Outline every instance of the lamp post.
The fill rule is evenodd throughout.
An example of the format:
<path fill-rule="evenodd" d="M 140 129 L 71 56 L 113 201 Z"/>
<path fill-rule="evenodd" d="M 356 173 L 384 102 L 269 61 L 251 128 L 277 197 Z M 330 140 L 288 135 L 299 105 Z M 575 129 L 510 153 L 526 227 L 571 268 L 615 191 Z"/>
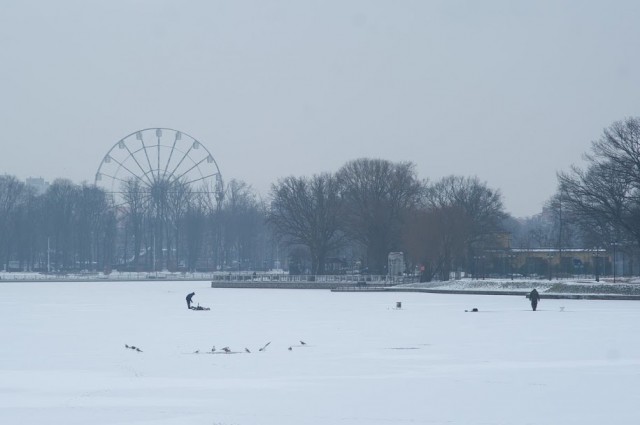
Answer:
<path fill-rule="evenodd" d="M 515 254 L 510 254 L 508 255 L 509 259 L 510 275 L 511 282 L 512 281 L 513 281 L 514 274 L 513 271 L 513 261 L 515 257 Z"/>
<path fill-rule="evenodd" d="M 156 236 L 154 231 L 153 240 L 153 248 L 152 255 L 153 265 L 152 269 L 155 274 L 156 268 Z"/>
<path fill-rule="evenodd" d="M 47 241 L 47 274 L 50 274 L 50 239 L 48 236 Z"/>
<path fill-rule="evenodd" d="M 618 242 L 614 242 L 612 243 L 613 249 L 613 259 L 612 263 L 613 271 L 613 283 L 616 283 L 616 275 L 617 255 L 617 248 Z"/>
<path fill-rule="evenodd" d="M 478 278 L 478 261 L 479 257 L 478 256 L 474 256 L 473 259 L 474 259 L 473 278 L 475 280 L 479 279 Z"/>
<path fill-rule="evenodd" d="M 548 268 L 549 273 L 548 280 L 551 281 L 552 279 L 552 261 L 553 255 L 550 251 L 547 255 L 548 259 Z"/>
<path fill-rule="evenodd" d="M 473 279 L 477 280 L 480 275 L 482 275 L 482 280 L 484 280 L 484 272 L 485 274 L 484 265 L 484 260 L 485 256 L 479 255 L 473 257 L 474 261 Z"/>
<path fill-rule="evenodd" d="M 599 282 L 599 270 L 598 251 L 598 247 L 594 248 L 594 252 L 593 256 L 594 262 L 595 278 L 596 282 Z"/>

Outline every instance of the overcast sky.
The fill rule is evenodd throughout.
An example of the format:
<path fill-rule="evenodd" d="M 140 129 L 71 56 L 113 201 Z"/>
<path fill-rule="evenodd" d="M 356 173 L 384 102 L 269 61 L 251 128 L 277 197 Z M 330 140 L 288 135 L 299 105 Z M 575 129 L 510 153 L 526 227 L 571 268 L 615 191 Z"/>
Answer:
<path fill-rule="evenodd" d="M 51 180 L 59 176 L 91 183 L 105 153 L 122 137 L 149 126 L 180 129 L 201 141 L 213 154 L 224 177 L 244 180 L 265 197 L 277 178 L 335 171 L 348 160 L 365 157 L 414 162 L 421 178 L 435 180 L 450 174 L 476 176 L 502 192 L 507 210 L 516 217 L 537 214 L 556 188 L 556 173 L 578 163 L 591 144 L 614 121 L 640 114 L 640 1 L 347 1 L 113 1 L 0 1 L 0 101 L 1 137 L 0 173 Z"/>

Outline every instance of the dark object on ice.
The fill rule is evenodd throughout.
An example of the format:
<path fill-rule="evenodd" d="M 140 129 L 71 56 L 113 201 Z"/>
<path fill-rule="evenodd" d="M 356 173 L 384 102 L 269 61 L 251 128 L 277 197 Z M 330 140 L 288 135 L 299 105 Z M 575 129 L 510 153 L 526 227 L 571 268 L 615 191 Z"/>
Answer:
<path fill-rule="evenodd" d="M 208 311 L 211 309 L 207 307 L 201 307 L 199 304 L 195 307 L 191 307 L 192 310 L 204 311 Z"/>
<path fill-rule="evenodd" d="M 291 346 L 287 348 L 289 349 L 287 350 L 292 351 L 292 347 Z"/>
<path fill-rule="evenodd" d="M 189 309 L 193 308 L 191 307 L 192 299 L 195 294 L 195 292 L 191 292 L 193 293 L 189 293 L 186 297 L 186 300 L 188 308 Z"/>
<path fill-rule="evenodd" d="M 533 311 L 536 311 L 538 302 L 539 302 L 541 297 L 540 296 L 537 290 L 534 288 L 528 295 L 529 300 L 530 298 L 531 306 Z"/>
<path fill-rule="evenodd" d="M 142 350 L 141 349 L 137 347 L 132 345 L 133 346 L 130 346 L 126 344 L 125 343 L 125 348 L 131 349 L 134 350 L 138 352 L 142 352 Z"/>
<path fill-rule="evenodd" d="M 199 350 L 197 350 L 193 352 L 195 353 L 193 354 L 199 354 Z"/>
<path fill-rule="evenodd" d="M 251 351 L 247 348 L 245 348 L 245 352 L 247 353 L 251 353 Z"/>
<path fill-rule="evenodd" d="M 301 345 L 306 345 L 306 343 L 304 341 L 300 340 Z"/>
<path fill-rule="evenodd" d="M 232 351 L 228 348 L 230 347 L 225 347 L 221 349 L 223 350 L 223 351 L 228 354 L 229 353 Z"/>
<path fill-rule="evenodd" d="M 216 351 L 215 345 L 213 346 L 212 347 L 211 351 L 212 353 Z"/>
<path fill-rule="evenodd" d="M 267 347 L 268 345 L 269 347 L 270 342 L 266 343 L 263 347 L 258 350 L 260 351 L 265 351 Z"/>
<path fill-rule="evenodd" d="M 477 312 L 479 311 L 478 308 L 474 308 L 470 310 L 465 310 L 465 312 Z"/>
<path fill-rule="evenodd" d="M 402 307 L 402 303 L 400 302 L 396 302 L 396 309 L 401 309 Z"/>

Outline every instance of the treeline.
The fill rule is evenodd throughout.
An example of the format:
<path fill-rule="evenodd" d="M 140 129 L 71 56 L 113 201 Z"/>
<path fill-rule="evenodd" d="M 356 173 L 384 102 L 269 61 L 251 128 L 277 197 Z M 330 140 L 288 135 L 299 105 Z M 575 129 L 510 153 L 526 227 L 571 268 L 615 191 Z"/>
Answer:
<path fill-rule="evenodd" d="M 193 191 L 186 185 L 174 184 L 170 187 L 143 189 L 132 180 L 123 183 L 122 193 L 115 197 L 94 185 L 84 184 L 78 185 L 63 179 L 55 180 L 43 194 L 37 194 L 34 189 L 12 176 L 0 176 L 0 263 L 5 270 L 65 272 L 74 271 L 142 271 L 165 270 L 177 271 L 214 270 L 233 265 L 234 269 L 261 269 L 272 263 L 271 253 L 277 251 L 268 245 L 271 239 L 265 224 L 265 209 L 251 189 L 243 182 L 231 180 L 227 186 L 224 200 L 215 206 L 198 191 Z"/>
<path fill-rule="evenodd" d="M 605 248 L 611 251 L 623 252 L 628 261 L 627 269 L 632 272 L 637 268 L 640 243 L 640 117 L 630 117 L 614 123 L 604 130 L 600 138 L 592 142 L 590 151 L 584 155 L 585 168 L 574 166 L 569 171 L 558 173 L 559 187 L 550 204 L 560 226 L 559 233 L 560 243 L 565 243 L 575 235 L 579 235 L 584 246 Z"/>
<path fill-rule="evenodd" d="M 446 278 L 452 268 L 468 269 L 475 253 L 497 246 L 502 223 L 506 216 L 499 192 L 491 189 L 476 178 L 448 177 L 434 183 L 419 180 L 413 163 L 395 163 L 378 159 L 359 159 L 347 163 L 335 174 L 323 174 L 310 177 L 288 177 L 273 185 L 271 206 L 267 212 L 267 221 L 283 245 L 304 247 L 310 260 L 311 273 L 322 274 L 327 270 L 327 259 L 337 256 L 358 258 L 368 273 L 385 274 L 389 252 L 404 251 L 410 267 L 419 265 L 427 280 L 436 275 Z"/>
<path fill-rule="evenodd" d="M 607 128 L 585 156 L 586 169 L 576 167 L 558 174 L 559 187 L 540 214 L 522 220 L 511 217 L 504 209 L 501 193 L 475 177 L 449 176 L 436 181 L 420 180 L 413 163 L 364 158 L 348 162 L 335 173 L 283 178 L 273 184 L 267 200 L 261 199 L 246 183 L 233 179 L 226 185 L 224 197 L 214 200 L 180 182 L 161 182 L 151 188 L 141 187 L 134 179 L 124 182 L 118 197 L 95 186 L 56 179 L 42 195 L 10 175 L 0 177 L 0 260 L 5 270 L 96 271 L 122 270 L 223 271 L 265 270 L 280 266 L 294 273 L 316 274 L 354 272 L 386 274 L 388 253 L 402 251 L 410 271 L 419 270 L 424 280 L 449 278 L 453 270 L 475 274 L 479 258 L 513 248 L 617 248 L 635 257 L 640 241 L 640 118 L 628 118 Z"/>

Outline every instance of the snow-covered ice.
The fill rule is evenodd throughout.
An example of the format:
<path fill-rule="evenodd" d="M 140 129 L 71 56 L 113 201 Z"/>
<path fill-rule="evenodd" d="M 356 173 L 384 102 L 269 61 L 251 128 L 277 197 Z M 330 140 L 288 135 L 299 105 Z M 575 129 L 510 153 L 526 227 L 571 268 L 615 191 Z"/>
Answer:
<path fill-rule="evenodd" d="M 323 424 L 638 424 L 640 342 L 636 332 L 640 317 L 640 301 L 542 300 L 538 312 L 532 312 L 525 297 L 423 294 L 419 293 L 334 293 L 324 290 L 211 289 L 208 282 L 139 282 L 45 283 L 1 282 L 0 291 L 0 424 L 172 424 L 242 425 Z M 194 301 L 212 311 L 188 311 L 184 296 L 195 290 Z M 218 351 L 226 346 L 239 354 L 205 354 L 215 345 Z M 125 344 L 139 346 L 143 353 L 125 348 Z M 271 340 L 264 353 L 257 350 Z M 464 313 L 475 306 L 479 313 Z M 399 300 L 403 309 L 394 309 Z"/>

